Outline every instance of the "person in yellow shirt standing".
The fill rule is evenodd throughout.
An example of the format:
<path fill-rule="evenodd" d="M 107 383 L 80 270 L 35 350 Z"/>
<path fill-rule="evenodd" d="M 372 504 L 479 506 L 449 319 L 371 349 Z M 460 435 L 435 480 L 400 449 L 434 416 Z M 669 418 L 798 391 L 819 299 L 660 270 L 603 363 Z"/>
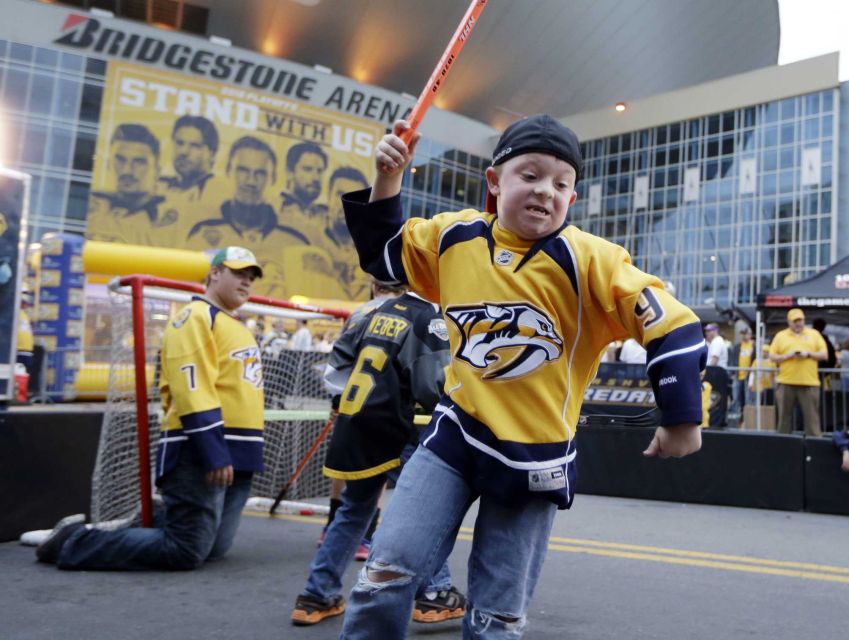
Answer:
<path fill-rule="evenodd" d="M 820 385 L 817 362 L 827 360 L 827 348 L 821 335 L 813 329 L 805 326 L 805 315 L 801 309 L 793 308 L 787 314 L 788 328 L 777 333 L 772 342 L 770 349 L 770 359 L 777 364 L 778 368 L 776 399 L 778 412 L 779 432 L 789 434 L 792 429 L 792 419 L 794 406 L 798 402 L 802 410 L 806 435 L 821 436 L 819 409 L 819 389 Z"/>
<path fill-rule="evenodd" d="M 751 366 L 751 372 L 748 377 L 748 395 L 747 402 L 751 404 L 758 404 L 757 399 L 758 389 L 762 395 L 760 404 L 769 405 L 774 404 L 775 363 L 769 358 L 770 344 L 762 344 L 762 354 L 754 360 Z"/>
<path fill-rule="evenodd" d="M 24 365 L 29 375 L 33 376 L 34 340 L 32 326 L 27 310 L 32 304 L 32 294 L 26 290 L 21 293 L 21 302 L 19 312 L 17 335 L 17 362 Z"/>
<path fill-rule="evenodd" d="M 747 389 L 747 379 L 749 375 L 754 355 L 754 344 L 752 340 L 752 332 L 750 327 L 746 326 L 740 332 L 740 341 L 737 347 L 737 363 L 738 369 L 734 383 L 733 395 L 735 411 L 739 413 L 741 422 L 746 403 Z"/>
<path fill-rule="evenodd" d="M 705 379 L 705 370 L 701 370 L 701 391 L 702 413 L 702 417 L 701 428 L 709 428 L 710 417 L 711 397 L 713 388 L 710 382 Z"/>

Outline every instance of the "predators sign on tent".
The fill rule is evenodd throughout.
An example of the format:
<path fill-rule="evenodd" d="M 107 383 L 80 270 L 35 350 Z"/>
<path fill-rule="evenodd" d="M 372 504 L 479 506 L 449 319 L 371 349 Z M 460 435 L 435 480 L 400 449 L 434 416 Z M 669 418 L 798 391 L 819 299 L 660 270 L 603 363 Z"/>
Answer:
<path fill-rule="evenodd" d="M 155 246 L 209 251 L 233 244 L 251 248 L 262 265 L 266 276 L 256 284 L 256 293 L 285 298 L 298 294 L 310 297 L 363 301 L 368 295 L 368 278 L 362 273 L 341 209 L 340 194 L 368 186 L 373 178 L 373 149 L 383 132 L 380 124 L 272 95 L 140 66 L 110 62 L 101 115 L 87 226 L 89 239 Z"/>

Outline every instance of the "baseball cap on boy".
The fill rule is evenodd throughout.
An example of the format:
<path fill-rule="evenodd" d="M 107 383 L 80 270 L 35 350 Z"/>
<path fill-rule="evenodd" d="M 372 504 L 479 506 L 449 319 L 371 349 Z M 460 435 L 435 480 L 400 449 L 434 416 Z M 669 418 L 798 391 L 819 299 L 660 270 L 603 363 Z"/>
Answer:
<path fill-rule="evenodd" d="M 231 246 L 222 249 L 215 254 L 211 262 L 211 266 L 225 266 L 237 270 L 252 267 L 256 269 L 259 277 L 263 277 L 263 272 L 254 255 L 251 251 L 245 248 L 236 246 Z"/>
<path fill-rule="evenodd" d="M 537 114 L 517 121 L 508 126 L 502 134 L 493 153 L 492 166 L 497 166 L 516 156 L 529 153 L 541 153 L 551 155 L 571 165 L 576 170 L 576 183 L 580 179 L 582 171 L 582 158 L 578 138 L 573 131 L 549 115 Z M 496 198 L 492 193 L 487 192 L 485 208 L 488 212 L 496 212 Z"/>
<path fill-rule="evenodd" d="M 718 324 L 714 323 L 710 323 L 706 325 L 705 324 L 704 330 L 707 331 L 719 331 L 719 327 Z"/>

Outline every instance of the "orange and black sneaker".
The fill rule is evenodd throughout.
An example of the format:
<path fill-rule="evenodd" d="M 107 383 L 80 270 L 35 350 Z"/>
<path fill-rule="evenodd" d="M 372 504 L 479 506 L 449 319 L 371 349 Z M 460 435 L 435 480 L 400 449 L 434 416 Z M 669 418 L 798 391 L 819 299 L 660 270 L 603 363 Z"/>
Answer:
<path fill-rule="evenodd" d="M 465 596 L 453 586 L 446 590 L 442 590 L 433 594 L 426 594 L 415 602 L 412 618 L 414 622 L 425 623 L 436 623 L 458 618 L 464 616 L 466 601 Z"/>
<path fill-rule="evenodd" d="M 296 604 L 291 616 L 292 624 L 302 626 L 315 624 L 327 618 L 336 616 L 342 614 L 345 610 L 345 601 L 343 596 L 337 595 L 325 601 L 323 600 L 303 595 L 299 595 L 296 600 Z"/>

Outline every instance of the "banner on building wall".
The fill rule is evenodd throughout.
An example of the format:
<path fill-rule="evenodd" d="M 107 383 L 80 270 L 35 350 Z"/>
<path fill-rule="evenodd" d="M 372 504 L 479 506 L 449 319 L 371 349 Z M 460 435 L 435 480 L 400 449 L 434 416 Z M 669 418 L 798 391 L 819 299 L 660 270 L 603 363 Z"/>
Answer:
<path fill-rule="evenodd" d="M 90 239 L 143 245 L 213 251 L 228 245 L 241 245 L 253 250 L 264 269 L 264 278 L 255 284 L 256 293 L 285 299 L 296 294 L 314 298 L 366 300 L 369 289 L 367 276 L 359 269 L 357 255 L 345 224 L 339 195 L 370 185 L 373 175 L 373 151 L 384 130 L 374 122 L 273 95 L 141 66 L 110 62 L 104 93 L 86 234 Z"/>
<path fill-rule="evenodd" d="M 697 167 L 690 167 L 685 170 L 684 177 L 684 189 L 683 198 L 685 202 L 698 201 L 700 190 L 700 169 Z"/>
<path fill-rule="evenodd" d="M 589 186 L 588 197 L 588 215 L 597 215 L 601 213 L 601 208 L 602 188 L 600 184 L 594 184 Z"/>
<path fill-rule="evenodd" d="M 84 240 L 76 234 L 48 233 L 41 238 L 42 243 L 38 303 L 38 314 L 33 329 L 37 343 L 43 346 L 48 356 L 49 365 L 46 371 L 46 383 L 48 388 L 56 391 L 57 395 L 50 399 L 73 399 L 76 394 L 76 379 L 82 364 L 82 348 L 85 320 L 85 278 L 83 259 Z"/>
<path fill-rule="evenodd" d="M 821 151 L 820 147 L 803 149 L 802 154 L 802 171 L 801 182 L 802 186 L 815 186 L 820 184 L 821 178 Z"/>
<path fill-rule="evenodd" d="M 633 204 L 634 210 L 647 209 L 648 205 L 649 177 L 645 175 L 643 176 L 637 176 L 634 181 L 634 189 Z"/>
<path fill-rule="evenodd" d="M 741 195 L 746 194 L 752 194 L 756 192 L 757 182 L 757 161 L 754 157 L 749 159 L 744 159 L 740 161 L 739 185 L 739 192 Z"/>

